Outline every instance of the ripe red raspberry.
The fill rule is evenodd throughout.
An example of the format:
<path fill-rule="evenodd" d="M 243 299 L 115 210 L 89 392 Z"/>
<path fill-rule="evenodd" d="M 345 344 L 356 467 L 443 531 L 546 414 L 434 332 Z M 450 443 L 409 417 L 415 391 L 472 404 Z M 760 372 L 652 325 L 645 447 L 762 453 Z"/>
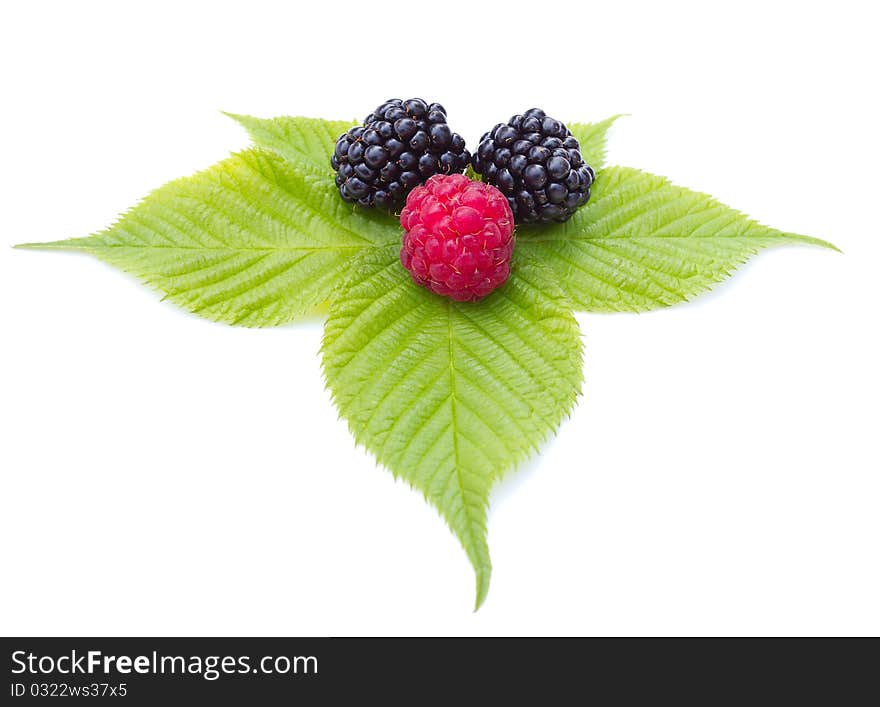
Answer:
<path fill-rule="evenodd" d="M 471 180 L 460 174 L 433 176 L 423 185 L 410 192 L 399 219 L 405 232 L 400 258 L 403 265 L 411 274 L 415 282 L 438 294 L 460 301 L 473 301 L 484 297 L 506 281 L 509 275 L 509 262 L 514 245 L 512 212 L 504 195 L 494 186 Z"/>

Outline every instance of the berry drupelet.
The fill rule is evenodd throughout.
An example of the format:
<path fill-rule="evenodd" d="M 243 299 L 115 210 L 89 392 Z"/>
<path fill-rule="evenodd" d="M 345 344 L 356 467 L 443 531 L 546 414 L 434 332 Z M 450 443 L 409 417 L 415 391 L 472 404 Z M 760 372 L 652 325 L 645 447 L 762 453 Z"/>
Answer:
<path fill-rule="evenodd" d="M 483 136 L 479 146 L 473 157 L 473 167 L 484 181 L 499 188 L 507 199 L 517 223 L 542 222 L 562 222 L 570 218 L 576 209 L 587 202 L 595 176 L 594 170 L 584 162 L 578 141 L 562 122 L 548 116 L 541 109 L 533 108 L 520 115 L 515 115 L 505 124 L 499 124 Z"/>
<path fill-rule="evenodd" d="M 444 106 L 415 98 L 407 100 L 391 99 L 382 104 L 366 117 L 363 125 L 355 127 L 338 138 L 331 161 L 333 169 L 337 172 L 336 183 L 342 198 L 368 208 L 375 206 L 394 212 L 402 206 L 409 192 L 435 174 L 463 173 L 471 159 L 463 138 L 449 129 Z"/>
<path fill-rule="evenodd" d="M 513 217 L 506 199 L 497 188 L 470 179 L 464 175 L 436 175 L 410 193 L 399 218 L 404 231 L 400 260 L 410 273 L 414 281 L 435 293 L 460 301 L 473 301 L 483 298 L 506 281 L 510 272 L 510 260 L 514 246 Z"/>

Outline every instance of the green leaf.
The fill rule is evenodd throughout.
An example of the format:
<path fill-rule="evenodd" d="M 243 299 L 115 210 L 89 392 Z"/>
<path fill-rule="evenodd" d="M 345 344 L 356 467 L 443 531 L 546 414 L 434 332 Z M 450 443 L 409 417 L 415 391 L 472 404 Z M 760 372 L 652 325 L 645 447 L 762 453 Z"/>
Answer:
<path fill-rule="evenodd" d="M 579 143 L 581 153 L 585 162 L 596 170 L 604 165 L 606 155 L 607 133 L 610 128 L 618 118 L 622 117 L 622 114 L 617 114 L 597 123 L 568 123 L 567 126 Z"/>
<path fill-rule="evenodd" d="M 354 121 L 334 121 L 310 118 L 285 116 L 268 119 L 257 118 L 253 116 L 225 113 L 245 128 L 257 146 L 273 151 L 314 175 L 332 180 L 333 176 L 330 160 L 337 138 L 353 126 Z"/>
<path fill-rule="evenodd" d="M 400 241 L 399 227 L 393 219 L 363 213 L 340 199 L 331 178 L 317 179 L 273 153 L 254 149 L 241 152 L 191 177 L 177 180 L 156 190 L 109 229 L 89 237 L 19 247 L 83 250 L 137 277 L 164 293 L 167 299 L 208 319 L 246 326 L 280 325 L 311 311 L 327 301 L 357 253 Z"/>
<path fill-rule="evenodd" d="M 399 264 L 397 247 L 362 256 L 352 269 L 353 275 L 329 311 L 322 352 L 325 375 L 335 402 L 357 441 L 372 451 L 380 463 L 416 488 L 438 509 L 462 544 L 476 572 L 476 608 L 480 606 L 488 590 L 491 568 L 486 537 L 486 520 L 489 491 L 494 481 L 531 453 L 554 432 L 575 401 L 582 381 L 582 350 L 577 322 L 543 267 L 526 259 L 517 259 L 509 282 L 481 303 L 458 303 L 441 298 L 414 284 Z"/>
<path fill-rule="evenodd" d="M 836 249 L 833 245 L 818 239 L 765 227 L 708 196 L 673 184 L 665 178 L 624 167 L 608 167 L 598 174 L 591 200 L 566 223 L 554 227 L 521 229 L 516 248 L 554 268 L 564 292 L 577 308 L 589 311 L 644 311 L 689 300 L 725 278 L 739 265 L 763 248 L 788 244 L 810 244 Z"/>
<path fill-rule="evenodd" d="M 21 246 L 85 251 L 143 279 L 172 301 L 211 320 L 251 326 L 281 325 L 324 304 L 330 305 L 322 349 L 324 373 L 333 398 L 355 437 L 397 476 L 405 479 L 437 508 L 463 546 L 476 572 L 476 607 L 487 597 L 491 571 L 485 524 L 492 483 L 538 448 L 555 430 L 574 404 L 582 381 L 580 337 L 572 306 L 591 311 L 638 311 L 676 304 L 709 288 L 762 248 L 796 242 L 835 248 L 824 241 L 764 227 L 707 196 L 673 185 L 666 179 L 627 168 L 611 167 L 599 171 L 591 202 L 564 225 L 518 228 L 511 281 L 480 303 L 457 303 L 437 296 L 414 284 L 399 263 L 400 229 L 395 217 L 357 209 L 339 199 L 330 163 L 334 142 L 353 122 L 290 117 L 267 119 L 230 115 L 246 128 L 257 145 L 189 178 L 174 181 L 151 194 L 106 231 L 84 238 Z M 595 124 L 569 124 L 587 163 L 598 169 L 604 163 L 607 133 L 617 115 Z"/>

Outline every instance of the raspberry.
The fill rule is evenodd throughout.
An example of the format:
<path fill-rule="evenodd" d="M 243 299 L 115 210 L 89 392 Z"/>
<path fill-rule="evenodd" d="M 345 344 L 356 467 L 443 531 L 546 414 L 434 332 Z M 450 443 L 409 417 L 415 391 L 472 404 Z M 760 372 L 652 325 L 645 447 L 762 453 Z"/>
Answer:
<path fill-rule="evenodd" d="M 594 170 L 583 161 L 579 143 L 563 123 L 546 115 L 541 109 L 533 108 L 520 115 L 513 116 L 507 124 L 499 124 L 483 136 L 473 159 L 473 167 L 485 182 L 495 185 L 505 194 L 517 223 L 538 222 L 562 222 L 568 220 L 579 207 L 587 202 L 595 176 Z"/>
<path fill-rule="evenodd" d="M 404 101 L 392 99 L 385 102 L 366 117 L 363 125 L 355 127 L 338 138 L 331 161 L 332 168 L 337 172 L 336 183 L 342 198 L 368 208 L 376 206 L 392 211 L 402 206 L 409 192 L 435 174 L 462 173 L 471 160 L 462 136 L 452 132 L 446 122 L 446 113 L 443 106 L 416 98 Z"/>
<path fill-rule="evenodd" d="M 506 281 L 510 273 L 509 263 L 514 245 L 513 216 L 504 195 L 494 187 L 457 174 L 448 176 L 436 175 L 410 193 L 400 216 L 400 222 L 405 232 L 400 257 L 402 264 L 411 274 L 414 281 L 436 293 L 460 301 L 474 301 L 486 296 Z"/>

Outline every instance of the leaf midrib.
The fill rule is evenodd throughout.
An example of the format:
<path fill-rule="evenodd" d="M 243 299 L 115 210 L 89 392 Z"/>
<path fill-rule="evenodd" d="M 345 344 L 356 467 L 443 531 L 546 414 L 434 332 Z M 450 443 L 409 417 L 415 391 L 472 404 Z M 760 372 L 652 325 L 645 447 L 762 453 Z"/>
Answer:
<path fill-rule="evenodd" d="M 473 525 L 473 519 L 465 490 L 459 462 L 460 458 L 458 440 L 459 434 L 456 409 L 456 375 L 454 349 L 454 343 L 455 339 L 453 321 L 453 304 L 451 300 L 447 300 L 448 344 L 450 388 L 450 409 L 453 443 L 453 461 L 457 483 L 467 523 L 467 531 L 470 537 L 470 541 L 474 547 L 479 545 L 478 539 L 474 538 Z"/>
<path fill-rule="evenodd" d="M 329 251 L 379 249 L 386 248 L 397 244 L 372 244 L 341 246 L 271 246 L 249 247 L 207 247 L 168 245 L 145 244 L 95 244 L 62 242 L 57 244 L 47 243 L 29 243 L 16 245 L 15 248 L 30 249 L 85 250 L 92 251 L 110 249 L 159 249 L 222 253 L 290 251 L 298 252 L 305 251 Z"/>
<path fill-rule="evenodd" d="M 695 235 L 678 235 L 662 236 L 658 235 L 644 236 L 630 236 L 626 235 L 597 237 L 586 236 L 552 237 L 541 236 L 533 237 L 523 236 L 519 242 L 526 243 L 569 242 L 573 241 L 586 242 L 671 240 L 683 240 L 692 241 L 700 239 L 709 240 L 739 240 L 754 241 L 763 239 L 798 240 L 809 242 L 816 240 L 811 237 L 781 232 L 776 233 L 770 232 L 755 236 L 741 235 L 734 235 L 726 236 L 715 234 L 709 234 L 701 236 Z"/>

